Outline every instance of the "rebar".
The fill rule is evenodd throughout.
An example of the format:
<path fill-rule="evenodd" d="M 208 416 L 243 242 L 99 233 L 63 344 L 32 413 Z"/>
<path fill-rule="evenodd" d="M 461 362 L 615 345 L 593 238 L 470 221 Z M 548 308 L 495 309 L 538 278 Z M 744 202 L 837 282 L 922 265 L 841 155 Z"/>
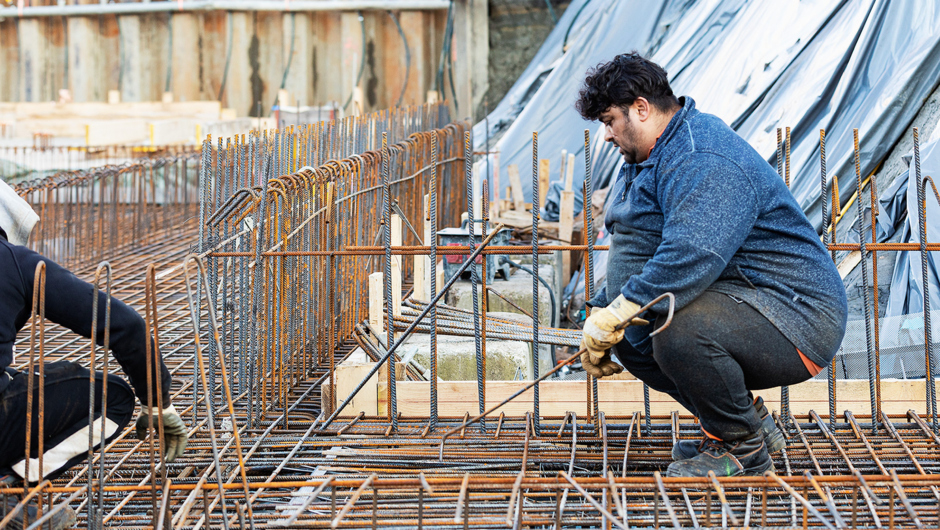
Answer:
<path fill-rule="evenodd" d="M 937 526 L 940 520 L 940 457 L 929 312 L 925 312 L 926 407 L 898 417 L 882 412 L 878 373 L 868 381 L 874 399 L 868 415 L 836 417 L 835 370 L 830 368 L 829 415 L 783 416 L 791 441 L 785 452 L 775 456 L 780 476 L 685 479 L 662 477 L 675 441 L 700 438 L 700 427 L 688 416 L 653 414 L 647 387 L 642 410 L 602 411 L 591 381 L 583 408 L 561 416 L 540 415 L 537 396 L 528 413 L 498 415 L 495 429 L 467 429 L 468 418 L 439 414 L 436 353 L 437 333 L 531 342 L 538 377 L 538 344 L 580 345 L 580 331 L 539 326 L 536 281 L 531 326 L 444 305 L 432 268 L 430 302 L 405 298 L 401 316 L 396 318 L 383 284 L 387 344 L 357 334 L 368 313 L 367 275 L 399 258 L 405 281 L 414 273 L 406 256 L 462 255 L 467 268 L 483 255 L 532 253 L 536 275 L 540 254 L 559 250 L 585 254 L 586 296 L 593 290 L 592 252 L 608 250 L 593 243 L 588 180 L 584 184 L 586 236 L 583 245 L 540 246 L 538 210 L 533 206 L 532 247 L 470 242 L 466 246 L 442 247 L 406 231 L 400 246 L 387 239 L 391 207 L 414 228 L 423 215 L 436 235 L 438 221 L 455 226 L 462 211 L 473 211 L 464 123 L 449 124 L 444 106 L 425 106 L 318 124 L 204 144 L 202 153 L 139 164 L 134 169 L 92 168 L 73 180 L 55 179 L 20 188 L 47 223 L 32 244 L 99 286 L 105 270 L 95 264 L 106 257 L 114 271 L 102 287 L 142 312 L 154 341 L 148 360 L 163 356 L 174 378 L 170 396 L 191 428 L 190 449 L 175 462 L 164 463 L 156 440 L 136 441 L 127 429 L 80 465 L 51 482 L 0 492 L 21 499 L 13 510 L 42 503 L 39 524 L 65 505 L 80 508 L 80 526 L 201 528 L 445 526 L 541 527 L 738 525 L 840 527 Z M 377 367 L 396 365 L 396 346 L 417 331 L 432 334 L 429 416 L 407 417 L 397 411 L 391 370 L 385 407 L 377 414 L 342 415 L 337 399 L 337 366 L 358 346 L 372 355 Z M 32 323 L 17 344 L 20 370 L 62 358 L 109 370 L 105 351 L 43 320 L 39 293 Z M 829 250 L 874 251 L 936 252 L 940 245 L 926 240 L 926 178 L 921 177 L 916 139 L 914 172 L 919 188 L 920 242 L 897 243 L 839 242 L 829 217 L 824 137 L 821 133 L 821 195 Z M 87 245 L 58 241 L 77 233 L 95 236 Z M 71 233 L 59 226 L 69 206 L 76 221 Z M 533 198 L 538 196 L 537 165 L 533 166 Z M 107 240 L 127 228 L 132 237 Z M 0 520 L 13 517 L 2 502 Z M 593 422 L 576 422 L 583 410 Z M 422 375 L 408 366 L 405 378 Z M 537 135 L 533 135 L 533 155 L 537 162 Z"/>

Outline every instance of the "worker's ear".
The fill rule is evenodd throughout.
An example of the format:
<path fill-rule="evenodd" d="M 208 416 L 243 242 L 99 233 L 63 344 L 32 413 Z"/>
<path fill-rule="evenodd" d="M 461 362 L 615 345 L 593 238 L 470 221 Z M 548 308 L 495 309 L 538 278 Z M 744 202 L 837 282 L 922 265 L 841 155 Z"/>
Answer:
<path fill-rule="evenodd" d="M 636 111 L 640 122 L 644 122 L 650 117 L 651 113 L 651 106 L 648 100 L 642 97 L 639 97 L 634 101 L 633 106 Z"/>

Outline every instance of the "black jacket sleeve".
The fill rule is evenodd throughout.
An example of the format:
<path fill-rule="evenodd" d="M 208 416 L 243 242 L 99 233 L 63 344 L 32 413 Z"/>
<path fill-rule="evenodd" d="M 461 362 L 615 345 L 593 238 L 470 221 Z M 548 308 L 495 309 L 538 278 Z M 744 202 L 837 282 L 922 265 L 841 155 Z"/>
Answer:
<path fill-rule="evenodd" d="M 27 307 L 32 303 L 35 270 L 41 260 L 46 264 L 45 315 L 49 320 L 67 328 L 84 337 L 90 338 L 94 296 L 98 295 L 98 308 L 96 332 L 96 342 L 100 347 L 104 344 L 107 295 L 52 261 L 24 247 L 13 246 L 17 259 L 25 290 Z M 146 343 L 148 339 L 144 320 L 135 310 L 116 298 L 111 297 L 111 308 L 109 345 L 114 356 L 129 379 L 142 405 L 146 407 L 148 395 L 146 360 Z M 159 364 L 160 381 L 163 407 L 169 406 L 171 377 L 161 357 Z M 154 371 L 150 383 L 157 386 L 156 367 L 152 367 Z M 157 405 L 154 395 L 153 407 Z"/>

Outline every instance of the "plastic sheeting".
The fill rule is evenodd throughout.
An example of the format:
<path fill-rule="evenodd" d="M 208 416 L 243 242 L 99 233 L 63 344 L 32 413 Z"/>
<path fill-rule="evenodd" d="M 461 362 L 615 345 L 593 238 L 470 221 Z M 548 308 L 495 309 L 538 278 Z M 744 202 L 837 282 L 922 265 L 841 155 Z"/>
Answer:
<path fill-rule="evenodd" d="M 923 266 L 920 252 L 901 251 L 897 253 L 891 288 L 885 312 L 886 317 L 920 313 L 923 317 L 924 305 L 924 289 Z M 882 196 L 879 202 L 879 229 L 883 225 L 882 220 L 902 218 L 901 228 L 904 232 L 900 241 L 918 243 L 922 242 L 921 227 L 916 206 L 918 194 L 916 179 L 910 176 L 914 171 L 911 167 L 908 172 L 903 173 Z M 940 205 L 928 182 L 926 190 L 925 204 L 927 241 L 932 242 L 940 241 Z M 937 269 L 940 264 L 940 252 L 927 252 L 927 281 L 931 288 L 929 294 L 929 305 L 931 309 L 940 309 L 940 274 Z M 923 146 L 921 153 L 921 175 L 940 175 L 940 141 L 933 141 Z M 885 240 L 893 235 L 885 228 Z"/>
<path fill-rule="evenodd" d="M 473 127 L 478 152 L 490 137 L 490 150 L 499 150 L 501 173 L 509 163 L 519 166 L 527 200 L 531 200 L 530 179 L 532 131 L 539 131 L 539 157 L 555 160 L 563 148 L 581 159 L 575 166 L 575 190 L 583 178 L 583 130 L 592 130 L 594 189 L 606 188 L 622 162 L 615 150 L 603 142 L 599 125 L 581 120 L 573 105 L 588 68 L 634 48 L 666 68 L 676 95 L 690 95 L 702 111 L 716 114 L 732 126 L 771 163 L 776 165 L 776 128 L 791 126 L 791 190 L 811 220 L 820 228 L 820 171 L 819 130 L 825 128 L 828 176 L 837 175 L 843 203 L 856 191 L 853 151 L 853 128 L 859 128 L 861 170 L 863 178 L 873 171 L 903 135 L 940 78 L 940 3 L 911 0 L 778 0 L 771 2 L 752 0 L 574 0 L 528 67 L 487 121 Z M 891 291 L 905 292 L 920 279 L 919 261 L 907 278 L 896 277 Z M 913 297 L 898 306 L 900 311 L 917 310 Z M 552 168 L 551 181 L 559 180 L 558 166 Z"/>
<path fill-rule="evenodd" d="M 791 190 L 812 220 L 819 226 L 819 129 L 826 128 L 829 175 L 838 175 L 843 201 L 854 193 L 853 127 L 860 130 L 862 172 L 869 175 L 903 134 L 940 75 L 940 4 L 933 2 L 873 0 L 784 0 L 768 2 L 741 0 L 584 0 L 572 2 L 529 66 L 485 122 L 473 127 L 477 150 L 483 150 L 487 137 L 492 138 L 491 150 L 499 150 L 501 174 L 510 163 L 518 166 L 523 176 L 530 170 L 532 131 L 539 132 L 540 157 L 555 160 L 563 148 L 583 159 L 583 130 L 593 131 L 595 188 L 604 187 L 621 164 L 615 150 L 604 144 L 598 124 L 582 120 L 573 106 L 588 68 L 635 48 L 666 68 L 676 94 L 695 97 L 698 108 L 723 118 L 770 162 L 776 165 L 776 128 L 791 126 Z M 583 180 L 584 170 L 582 161 L 575 166 L 575 184 Z M 525 195 L 530 200 L 530 179 L 522 178 Z M 556 164 L 550 178 L 560 180 Z"/>

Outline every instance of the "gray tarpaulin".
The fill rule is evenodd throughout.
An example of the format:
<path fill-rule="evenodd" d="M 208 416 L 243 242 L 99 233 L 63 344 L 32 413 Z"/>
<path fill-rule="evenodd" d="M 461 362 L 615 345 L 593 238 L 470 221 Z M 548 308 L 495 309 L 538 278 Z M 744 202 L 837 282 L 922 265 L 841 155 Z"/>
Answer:
<path fill-rule="evenodd" d="M 821 194 L 819 131 L 825 128 L 829 178 L 837 174 L 842 201 L 847 201 L 856 188 L 853 152 L 853 129 L 859 129 L 861 177 L 869 175 L 908 130 L 915 115 L 940 78 L 940 2 L 917 0 L 623 0 L 574 0 L 526 70 L 486 121 L 474 126 L 475 150 L 482 151 L 488 137 L 491 150 L 498 150 L 501 176 L 509 164 L 518 165 L 527 201 L 531 198 L 532 132 L 539 131 L 539 157 L 552 160 L 551 181 L 557 181 L 561 149 L 576 154 L 575 189 L 579 191 L 584 172 L 583 130 L 592 131 L 595 189 L 605 187 L 621 165 L 617 153 L 602 141 L 599 125 L 582 120 L 572 106 L 588 68 L 634 48 L 666 68 L 676 94 L 693 96 L 700 110 L 715 114 L 731 125 L 772 164 L 776 165 L 776 128 L 791 126 L 791 190 L 812 221 L 819 227 Z M 920 282 L 919 262 L 907 282 Z M 909 290 L 899 276 L 891 289 Z M 912 301 L 903 306 L 907 312 L 916 310 Z M 492 177 L 495 159 L 491 157 L 489 173 Z M 505 190 L 509 178 L 502 177 L 501 184 Z"/>
<path fill-rule="evenodd" d="M 880 332 L 881 373 L 883 377 L 916 378 L 925 376 L 924 279 L 920 252 L 899 251 L 894 254 L 895 262 L 887 304 L 879 322 Z M 876 229 L 878 242 L 920 243 L 921 239 L 919 213 L 916 208 L 918 191 L 913 167 L 898 176 L 882 193 L 879 199 Z M 867 370 L 864 355 L 867 351 L 867 339 L 864 319 L 848 322 L 846 337 L 838 356 L 841 377 L 867 377 Z M 927 252 L 927 284 L 931 286 L 929 294 L 932 338 L 935 350 L 940 347 L 937 343 L 940 339 L 940 272 L 940 252 Z M 940 204 L 928 183 L 925 205 L 927 225 L 927 241 L 940 241 Z M 923 145 L 921 152 L 921 176 L 940 175 L 940 140 L 933 140 Z M 870 232 L 865 231 L 866 241 L 871 240 Z M 905 160 L 909 162 L 912 156 L 906 156 Z"/>

